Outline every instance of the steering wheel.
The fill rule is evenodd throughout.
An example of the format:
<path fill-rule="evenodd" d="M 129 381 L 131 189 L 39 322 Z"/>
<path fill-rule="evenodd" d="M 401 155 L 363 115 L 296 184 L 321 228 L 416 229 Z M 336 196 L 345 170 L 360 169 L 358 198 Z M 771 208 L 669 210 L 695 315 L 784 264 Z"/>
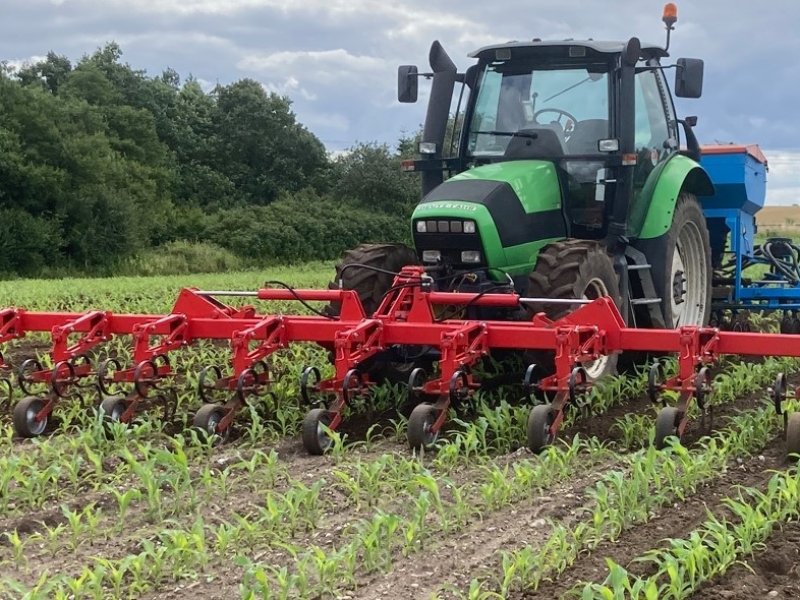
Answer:
<path fill-rule="evenodd" d="M 562 127 L 564 134 L 564 141 L 566 142 L 570 137 L 578 120 L 575 116 L 565 110 L 557 108 L 544 108 L 535 112 L 532 119 L 537 123 L 543 124 L 539 120 L 539 115 L 550 112 L 556 113 L 557 117 L 554 122 Z M 566 118 L 566 122 L 562 124 L 562 118 Z"/>

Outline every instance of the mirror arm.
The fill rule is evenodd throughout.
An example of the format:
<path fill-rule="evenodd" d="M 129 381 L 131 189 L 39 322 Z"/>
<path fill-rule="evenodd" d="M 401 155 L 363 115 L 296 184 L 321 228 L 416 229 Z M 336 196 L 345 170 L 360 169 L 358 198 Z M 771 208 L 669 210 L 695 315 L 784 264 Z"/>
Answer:
<path fill-rule="evenodd" d="M 687 150 L 683 154 L 696 161 L 699 162 L 701 158 L 701 151 L 699 143 L 693 129 L 693 124 L 696 124 L 696 118 L 688 117 L 685 119 L 678 119 L 678 123 L 682 125 L 686 139 Z"/>

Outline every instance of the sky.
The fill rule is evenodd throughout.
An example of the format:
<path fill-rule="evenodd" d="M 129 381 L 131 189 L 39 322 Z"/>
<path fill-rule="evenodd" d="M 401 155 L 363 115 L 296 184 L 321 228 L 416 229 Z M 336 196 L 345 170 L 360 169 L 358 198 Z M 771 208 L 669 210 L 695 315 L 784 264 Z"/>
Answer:
<path fill-rule="evenodd" d="M 424 117 L 426 84 L 422 80 L 419 104 L 403 105 L 396 102 L 396 69 L 399 64 L 416 64 L 425 69 L 430 42 L 438 38 L 461 70 L 472 64 L 466 53 L 484 45 L 511 40 L 580 38 L 625 39 L 635 35 L 649 42 L 663 43 L 662 2 L 658 0 L 410 0 L 0 0 L 0 59 L 17 65 L 43 56 L 51 50 L 75 60 L 112 40 L 122 45 L 124 61 L 155 76 L 167 66 L 198 79 L 207 89 L 246 77 L 260 81 L 266 89 L 290 96 L 298 119 L 316 134 L 331 152 L 344 150 L 357 142 L 379 141 L 393 145 L 403 133 L 416 131 Z M 768 204 L 800 204 L 800 36 L 795 32 L 800 20 L 800 0 L 735 1 L 727 0 L 686 0 L 678 2 L 679 16 L 670 54 L 705 59 L 704 98 L 677 102 L 679 115 L 699 115 L 697 134 L 702 143 L 760 143 L 770 162 Z"/>

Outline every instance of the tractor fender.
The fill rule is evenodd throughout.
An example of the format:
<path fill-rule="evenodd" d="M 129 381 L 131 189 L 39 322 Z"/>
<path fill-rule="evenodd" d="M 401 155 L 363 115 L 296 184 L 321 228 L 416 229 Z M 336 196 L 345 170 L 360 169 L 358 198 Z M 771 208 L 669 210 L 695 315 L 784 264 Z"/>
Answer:
<path fill-rule="evenodd" d="M 658 165 L 649 175 L 642 190 L 631 209 L 629 223 L 629 231 L 632 237 L 644 240 L 658 237 L 667 233 L 670 229 L 677 200 L 682 191 L 689 192 L 697 196 L 713 196 L 715 192 L 713 183 L 705 170 L 695 161 L 685 155 L 675 154 L 669 159 Z"/>

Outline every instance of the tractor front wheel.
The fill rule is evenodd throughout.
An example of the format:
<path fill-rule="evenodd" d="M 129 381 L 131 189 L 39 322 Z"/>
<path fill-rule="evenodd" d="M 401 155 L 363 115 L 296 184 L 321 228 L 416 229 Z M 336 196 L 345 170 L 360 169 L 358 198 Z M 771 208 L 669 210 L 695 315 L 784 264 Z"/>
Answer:
<path fill-rule="evenodd" d="M 587 240 L 569 239 L 550 244 L 540 251 L 534 270 L 529 275 L 528 295 L 537 298 L 570 299 L 587 299 L 592 300 L 605 296 L 611 297 L 618 307 L 622 306 L 618 280 L 611 257 L 600 242 Z M 604 376 L 616 374 L 618 354 L 610 354 L 583 365 L 590 380 L 596 380 Z M 549 304 L 544 300 L 541 305 L 530 306 L 532 312 L 544 312 L 549 318 L 556 319 L 565 315 L 578 307 L 561 304 Z"/>
<path fill-rule="evenodd" d="M 380 244 L 363 244 L 345 252 L 341 262 L 337 266 L 334 280 L 328 285 L 329 289 L 343 289 L 356 291 L 367 316 L 371 316 L 379 307 L 386 293 L 390 290 L 395 278 L 395 273 L 399 273 L 405 266 L 419 264 L 416 252 L 406 245 L 397 243 L 382 243 Z M 418 366 L 424 366 L 418 358 L 415 362 L 414 356 L 420 354 L 419 349 L 403 347 L 403 351 L 408 352 L 410 356 L 408 360 L 402 360 L 402 356 L 394 357 L 378 357 L 367 362 L 362 368 L 369 373 L 371 379 L 378 382 L 400 383 L 406 382 L 412 369 Z M 340 302 L 333 302 L 324 309 L 327 315 L 338 316 L 341 310 Z"/>

